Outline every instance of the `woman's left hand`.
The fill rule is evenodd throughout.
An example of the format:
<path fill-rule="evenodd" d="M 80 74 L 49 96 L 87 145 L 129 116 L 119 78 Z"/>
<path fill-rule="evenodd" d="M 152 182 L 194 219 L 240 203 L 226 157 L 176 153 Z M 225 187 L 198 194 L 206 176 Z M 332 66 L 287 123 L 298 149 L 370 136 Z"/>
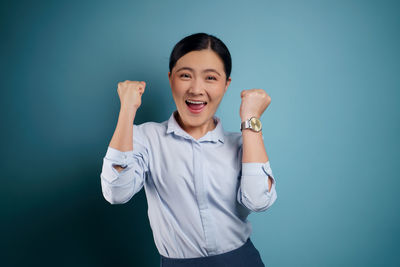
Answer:
<path fill-rule="evenodd" d="M 262 89 L 250 89 L 241 91 L 241 100 L 242 98 L 240 109 L 240 116 L 243 121 L 248 119 L 254 116 L 260 118 L 263 113 L 269 105 L 271 101 L 271 97 Z"/>

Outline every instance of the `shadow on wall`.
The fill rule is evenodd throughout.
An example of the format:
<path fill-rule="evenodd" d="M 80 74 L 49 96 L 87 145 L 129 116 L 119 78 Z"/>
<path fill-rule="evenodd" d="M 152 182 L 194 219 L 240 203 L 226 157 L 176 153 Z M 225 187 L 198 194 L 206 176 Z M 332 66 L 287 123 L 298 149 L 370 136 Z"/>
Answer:
<path fill-rule="evenodd" d="M 147 214 L 147 201 L 143 187 L 128 203 L 113 206 L 105 200 L 101 190 L 100 175 L 105 154 L 117 122 L 118 114 L 102 122 L 111 125 L 106 131 L 90 133 L 102 136 L 89 144 L 72 146 L 66 152 L 61 135 L 59 142 L 48 146 L 30 148 L 25 145 L 24 157 L 8 171 L 2 185 L 3 195 L 1 220 L 2 230 L 0 248 L 2 252 L 2 266 L 144 266 L 159 266 L 159 255 L 155 245 Z M 136 124 L 151 121 L 163 121 L 168 119 L 172 110 L 168 101 L 173 101 L 168 83 L 148 80 L 148 89 L 142 100 L 142 105 L 135 119 Z M 82 130 L 76 125 L 71 125 L 71 130 L 78 132 Z M 168 90 L 168 93 L 159 94 L 161 90 Z M 137 75 L 138 78 L 146 75 Z M 46 140 L 41 141 L 45 144 Z"/>
<path fill-rule="evenodd" d="M 159 266 L 159 255 L 154 243 L 147 213 L 147 203 L 144 188 L 125 204 L 119 205 L 112 205 L 105 200 L 101 191 L 100 176 L 102 160 L 97 159 L 95 164 L 72 159 L 75 164 L 80 163 L 74 170 L 54 176 L 53 172 L 47 173 L 55 183 L 44 187 L 52 188 L 53 192 L 42 196 L 34 195 L 18 202 L 16 207 L 18 214 L 14 213 L 9 223 L 13 226 L 5 233 L 4 240 L 9 240 L 6 246 L 2 250 L 9 260 L 5 257 L 1 260 L 7 266 Z M 42 193 L 48 191 L 43 189 Z"/>

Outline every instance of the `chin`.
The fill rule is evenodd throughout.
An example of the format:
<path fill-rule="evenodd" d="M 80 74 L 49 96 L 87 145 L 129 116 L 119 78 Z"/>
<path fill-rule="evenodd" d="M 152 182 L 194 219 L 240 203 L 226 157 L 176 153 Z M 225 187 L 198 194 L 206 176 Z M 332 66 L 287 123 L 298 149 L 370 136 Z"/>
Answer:
<path fill-rule="evenodd" d="M 185 108 L 183 112 L 178 110 L 179 114 L 179 115 L 181 118 L 185 123 L 186 124 L 194 127 L 199 126 L 203 124 L 207 121 L 209 117 L 209 113 L 207 112 L 203 112 L 199 114 L 193 114 L 189 111 L 188 111 L 186 107 L 183 108 Z"/>

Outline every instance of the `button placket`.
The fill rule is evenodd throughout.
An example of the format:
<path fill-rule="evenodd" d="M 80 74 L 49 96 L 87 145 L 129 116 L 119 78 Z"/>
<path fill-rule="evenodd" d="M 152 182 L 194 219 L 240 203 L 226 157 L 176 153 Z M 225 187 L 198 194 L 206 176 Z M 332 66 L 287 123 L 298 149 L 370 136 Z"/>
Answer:
<path fill-rule="evenodd" d="M 199 142 L 192 142 L 193 149 L 194 171 L 194 180 L 196 191 L 196 196 L 199 207 L 199 210 L 203 226 L 204 233 L 206 241 L 206 248 L 209 253 L 216 251 L 216 243 L 213 223 L 209 208 L 208 207 L 207 195 L 207 191 L 205 187 L 204 178 L 205 180 L 204 174 L 202 154 L 202 148 Z"/>

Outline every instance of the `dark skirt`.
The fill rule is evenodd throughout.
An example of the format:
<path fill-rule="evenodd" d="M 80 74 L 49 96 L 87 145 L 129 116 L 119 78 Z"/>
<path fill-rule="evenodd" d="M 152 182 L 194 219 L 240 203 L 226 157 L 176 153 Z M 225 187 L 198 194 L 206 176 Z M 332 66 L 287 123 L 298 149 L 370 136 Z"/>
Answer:
<path fill-rule="evenodd" d="M 226 252 L 221 254 L 204 257 L 192 258 L 170 258 L 160 255 L 160 267 L 265 267 L 261 259 L 259 252 L 255 247 L 249 237 L 248 240 L 240 247 L 231 251 Z"/>

